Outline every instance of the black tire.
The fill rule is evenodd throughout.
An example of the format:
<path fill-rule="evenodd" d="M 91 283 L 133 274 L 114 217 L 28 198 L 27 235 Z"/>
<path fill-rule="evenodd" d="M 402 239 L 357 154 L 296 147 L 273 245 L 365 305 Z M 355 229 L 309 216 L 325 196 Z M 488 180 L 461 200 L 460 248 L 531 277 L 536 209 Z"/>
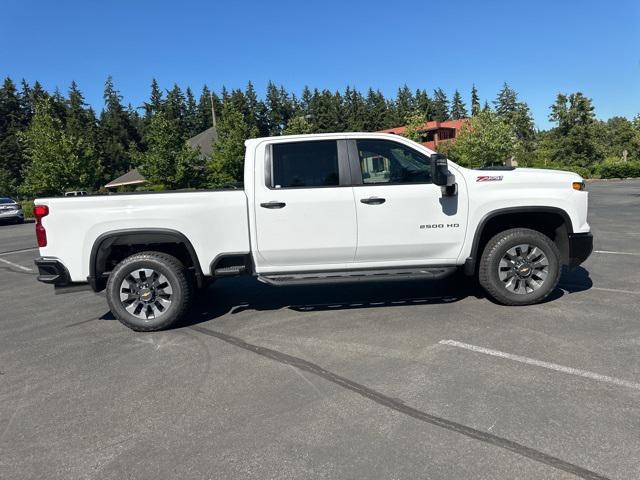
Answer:
<path fill-rule="evenodd" d="M 109 306 L 115 317 L 124 325 L 135 331 L 150 332 L 169 328 L 177 323 L 189 310 L 193 296 L 193 286 L 185 267 L 179 260 L 172 256 L 161 252 L 148 251 L 135 254 L 124 259 L 114 268 L 109 277 L 106 288 L 106 295 Z M 139 298 L 128 303 L 130 307 L 136 302 L 136 309 L 141 308 L 137 315 L 130 312 L 121 298 L 121 291 L 125 281 L 142 269 L 149 269 L 166 280 L 163 284 L 168 284 L 172 292 L 165 297 L 170 300 L 169 306 L 160 311 L 159 302 L 144 302 Z M 141 318 L 147 311 L 152 312 L 152 317 Z M 151 289 L 146 289 L 146 294 Z M 143 278 L 141 273 L 139 278 Z"/>
<path fill-rule="evenodd" d="M 19 224 L 24 224 L 25 222 L 24 218 L 19 218 L 16 223 Z"/>
<path fill-rule="evenodd" d="M 529 305 L 541 302 L 556 288 L 561 274 L 560 254 L 558 248 L 552 240 L 541 232 L 525 228 L 514 228 L 499 233 L 490 239 L 486 245 L 482 254 L 479 267 L 479 282 L 486 293 L 500 304 L 514 306 Z M 500 262 L 506 258 L 508 252 L 523 244 L 539 249 L 546 258 L 548 265 L 541 272 L 540 276 L 532 277 L 538 273 L 529 273 L 529 278 L 514 274 L 516 270 L 515 262 L 508 267 L 500 267 Z M 507 285 L 511 281 L 511 277 L 501 280 L 500 275 L 506 276 L 510 275 L 516 280 L 510 285 L 513 289 L 515 284 L 520 293 L 510 290 Z M 529 267 L 534 263 L 530 263 L 521 267 L 523 272 L 530 272 Z M 537 286 L 533 289 L 529 284 L 533 285 L 532 279 Z M 542 273 L 547 274 L 544 279 L 540 280 Z M 523 254 L 524 260 L 528 261 L 527 256 Z"/>

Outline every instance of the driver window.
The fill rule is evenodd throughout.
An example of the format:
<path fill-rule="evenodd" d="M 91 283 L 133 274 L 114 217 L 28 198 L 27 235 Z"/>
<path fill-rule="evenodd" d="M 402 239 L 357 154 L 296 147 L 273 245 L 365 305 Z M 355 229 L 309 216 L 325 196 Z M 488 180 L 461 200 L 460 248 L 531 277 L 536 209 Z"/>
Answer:
<path fill-rule="evenodd" d="M 429 158 L 406 146 L 389 140 L 356 140 L 362 174 L 363 184 L 391 184 L 414 183 L 431 183 L 431 168 Z"/>

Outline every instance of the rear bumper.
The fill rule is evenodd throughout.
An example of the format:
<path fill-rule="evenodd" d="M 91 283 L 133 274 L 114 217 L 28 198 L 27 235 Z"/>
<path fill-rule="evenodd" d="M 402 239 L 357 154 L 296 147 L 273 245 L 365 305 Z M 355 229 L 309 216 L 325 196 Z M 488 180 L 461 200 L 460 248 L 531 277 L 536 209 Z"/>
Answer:
<path fill-rule="evenodd" d="M 58 286 L 64 286 L 71 283 L 69 273 L 65 266 L 56 258 L 46 257 L 40 257 L 35 260 L 35 264 L 38 269 L 38 273 L 37 280 L 41 282 Z"/>
<path fill-rule="evenodd" d="M 584 262 L 589 257 L 593 250 L 593 235 L 590 233 L 576 233 L 574 234 L 569 234 L 569 260 L 568 264 L 569 268 L 574 268 Z"/>
<path fill-rule="evenodd" d="M 22 210 L 13 210 L 9 211 L 6 211 L 0 212 L 0 221 L 5 220 L 11 220 L 22 219 L 24 218 L 24 214 Z"/>

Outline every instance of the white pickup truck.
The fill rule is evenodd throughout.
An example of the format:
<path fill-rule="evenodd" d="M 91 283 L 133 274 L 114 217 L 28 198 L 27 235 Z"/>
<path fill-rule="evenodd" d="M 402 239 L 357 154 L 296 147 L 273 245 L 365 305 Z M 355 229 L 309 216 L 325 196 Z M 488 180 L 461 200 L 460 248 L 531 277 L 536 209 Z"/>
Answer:
<path fill-rule="evenodd" d="M 150 331 L 170 327 L 186 314 L 194 294 L 213 279 L 249 273 L 271 286 L 328 282 L 375 281 L 439 278 L 457 269 L 476 276 L 487 294 L 504 305 L 527 305 L 542 301 L 558 284 L 562 264 L 573 268 L 590 256 L 593 240 L 587 220 L 588 197 L 582 177 L 570 172 L 528 169 L 467 169 L 410 140 L 392 134 L 342 133 L 249 139 L 246 143 L 243 190 L 176 192 L 38 199 L 35 203 L 36 231 L 41 257 L 36 260 L 40 281 L 68 290 L 84 283 L 97 292 L 106 289 L 106 296 L 113 315 L 133 330 Z"/>

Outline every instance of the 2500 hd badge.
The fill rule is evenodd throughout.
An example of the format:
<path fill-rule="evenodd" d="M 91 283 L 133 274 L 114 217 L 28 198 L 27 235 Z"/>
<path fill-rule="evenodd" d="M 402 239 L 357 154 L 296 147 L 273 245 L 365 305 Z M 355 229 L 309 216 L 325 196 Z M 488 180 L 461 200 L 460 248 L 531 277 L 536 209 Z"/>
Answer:
<path fill-rule="evenodd" d="M 461 226 L 457 223 L 449 223 L 447 224 L 426 224 L 420 225 L 420 229 L 426 229 L 445 228 L 458 228 Z"/>

